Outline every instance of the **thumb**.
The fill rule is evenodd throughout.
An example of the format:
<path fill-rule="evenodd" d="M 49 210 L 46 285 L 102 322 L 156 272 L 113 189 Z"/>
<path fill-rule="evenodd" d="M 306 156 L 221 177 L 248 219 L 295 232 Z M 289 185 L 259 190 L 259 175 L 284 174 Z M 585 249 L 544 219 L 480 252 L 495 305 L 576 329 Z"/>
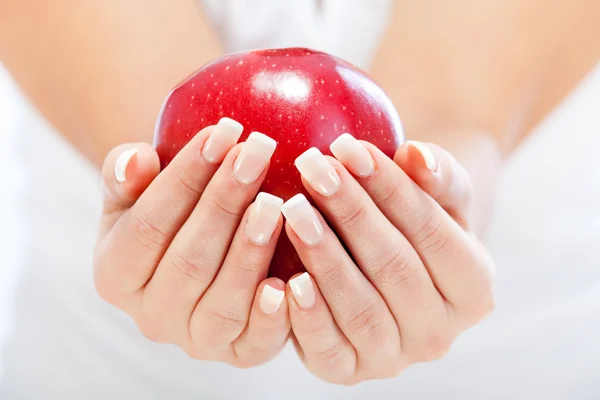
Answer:
<path fill-rule="evenodd" d="M 160 172 L 160 163 L 156 151 L 148 143 L 135 143 L 133 144 L 125 144 L 118 146 L 111 151 L 106 158 L 102 170 L 102 176 L 104 188 L 104 198 L 103 211 L 100 228 L 100 239 L 106 234 L 120 217 L 124 213 L 133 205 L 148 186 Z"/>
<path fill-rule="evenodd" d="M 466 230 L 470 230 L 469 223 L 471 216 L 471 201 L 472 193 L 470 177 L 466 171 L 450 153 L 438 146 L 433 144 L 413 141 L 407 141 L 398 149 L 393 160 L 427 193 L 443 208 Z"/>

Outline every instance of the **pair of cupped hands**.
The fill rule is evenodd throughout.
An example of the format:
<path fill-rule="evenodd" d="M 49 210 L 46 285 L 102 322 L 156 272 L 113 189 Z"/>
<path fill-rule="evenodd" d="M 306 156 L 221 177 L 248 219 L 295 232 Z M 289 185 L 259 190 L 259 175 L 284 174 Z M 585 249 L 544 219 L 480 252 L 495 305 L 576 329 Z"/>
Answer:
<path fill-rule="evenodd" d="M 470 229 L 468 216 L 471 191 L 468 174 L 449 153 L 434 145 L 409 141 L 400 146 L 392 160 L 374 146 L 344 133 L 331 144 L 332 158 L 312 148 L 294 162 L 302 176 L 304 186 L 320 210 L 314 209 L 302 194 L 285 201 L 267 193 L 258 193 L 277 143 L 262 133 L 252 133 L 244 143 L 237 144 L 244 127 L 227 118 L 197 134 L 161 173 L 158 155 L 149 144 L 121 144 L 108 155 L 103 170 L 105 189 L 104 210 L 94 258 L 94 279 L 99 296 L 131 316 L 144 336 L 155 342 L 176 344 L 194 359 L 220 361 L 239 367 L 253 367 L 276 357 L 291 336 L 306 367 L 323 380 L 348 386 L 365 380 L 395 377 L 410 365 L 443 357 L 458 334 L 478 322 L 493 309 L 493 262 Z M 279 235 L 287 233 L 307 271 L 285 282 L 267 274 Z"/>

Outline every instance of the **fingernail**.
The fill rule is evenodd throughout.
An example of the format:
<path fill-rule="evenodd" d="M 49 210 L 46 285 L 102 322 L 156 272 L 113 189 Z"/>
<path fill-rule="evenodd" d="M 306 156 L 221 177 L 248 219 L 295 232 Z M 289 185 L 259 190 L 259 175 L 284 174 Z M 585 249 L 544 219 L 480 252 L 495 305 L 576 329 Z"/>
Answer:
<path fill-rule="evenodd" d="M 115 165 L 114 172 L 117 182 L 122 183 L 126 182 L 126 171 L 129 164 L 134 155 L 138 153 L 139 148 L 133 148 L 123 152 L 117 159 Z"/>
<path fill-rule="evenodd" d="M 222 161 L 227 153 L 238 141 L 243 131 L 243 126 L 239 123 L 229 118 L 222 118 L 217 124 L 204 146 L 202 150 L 202 155 L 207 162 L 215 164 Z"/>
<path fill-rule="evenodd" d="M 268 285 L 265 285 L 262 291 L 259 304 L 262 311 L 266 314 L 273 314 L 277 312 L 280 308 L 284 298 L 285 292 L 281 290 L 276 289 Z"/>
<path fill-rule="evenodd" d="M 276 141 L 269 137 L 259 132 L 252 132 L 249 136 L 245 143 L 244 143 L 235 163 L 233 171 L 235 178 L 240 182 L 244 184 L 250 184 L 256 181 L 263 172 L 272 156 L 276 147 Z"/>
<path fill-rule="evenodd" d="M 284 201 L 280 198 L 267 193 L 261 192 L 258 195 L 249 215 L 246 226 L 245 232 L 249 240 L 258 245 L 263 245 L 269 242 L 277 225 L 281 212 L 281 208 Z"/>
<path fill-rule="evenodd" d="M 322 242 L 324 238 L 324 229 L 313 208 L 303 194 L 297 194 L 282 205 L 281 211 L 294 231 L 302 241 L 309 246 L 314 246 Z"/>
<path fill-rule="evenodd" d="M 289 282 L 292 293 L 296 302 L 301 308 L 305 309 L 309 309 L 313 307 L 315 303 L 316 298 L 315 291 L 312 281 L 308 273 L 304 273 L 294 278 Z"/>
<path fill-rule="evenodd" d="M 313 147 L 303 153 L 295 160 L 295 164 L 300 173 L 308 182 L 314 190 L 325 196 L 331 196 L 340 188 L 340 179 L 335 169 L 318 149 Z"/>
<path fill-rule="evenodd" d="M 364 178 L 371 176 L 375 169 L 375 164 L 373 159 L 368 150 L 357 140 L 350 133 L 345 133 L 340 136 L 330 145 L 330 149 L 333 155 L 355 175 Z"/>
<path fill-rule="evenodd" d="M 406 141 L 406 143 L 416 149 L 421 155 L 424 161 L 426 168 L 433 172 L 437 170 L 438 164 L 437 160 L 431 150 L 421 142 L 413 141 Z"/>

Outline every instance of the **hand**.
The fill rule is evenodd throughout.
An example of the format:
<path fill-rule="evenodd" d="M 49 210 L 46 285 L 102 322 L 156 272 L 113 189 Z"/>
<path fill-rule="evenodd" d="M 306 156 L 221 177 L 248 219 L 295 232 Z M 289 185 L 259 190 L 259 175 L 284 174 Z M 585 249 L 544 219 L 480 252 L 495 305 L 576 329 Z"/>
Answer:
<path fill-rule="evenodd" d="M 485 249 L 468 230 L 469 181 L 467 174 L 449 154 L 436 146 L 410 142 L 399 148 L 394 162 L 369 143 L 357 141 L 347 133 L 332 143 L 331 150 L 337 159 L 324 156 L 314 148 L 297 158 L 296 164 L 303 177 L 304 185 L 324 215 L 325 219 L 299 194 L 281 207 L 286 220 L 286 231 L 308 272 L 290 279 L 287 290 L 292 329 L 299 352 L 306 365 L 314 374 L 329 382 L 350 385 L 362 381 L 396 376 L 413 363 L 432 360 L 442 357 L 460 332 L 476 323 L 493 309 L 493 264 Z"/>
<path fill-rule="evenodd" d="M 153 341 L 176 344 L 196 359 L 222 361 L 240 367 L 252 366 L 266 362 L 281 350 L 289 336 L 290 326 L 287 302 L 284 297 L 285 283 L 275 278 L 265 279 L 283 223 L 280 211 L 283 200 L 262 192 L 251 205 L 263 180 L 275 147 L 274 140 L 260 134 L 252 134 L 244 144 L 236 145 L 243 128 L 235 121 L 224 119 L 217 125 L 206 128 L 193 138 L 189 143 L 161 173 L 157 153 L 148 144 L 122 145 L 113 150 L 106 160 L 103 170 L 103 178 L 106 188 L 105 203 L 94 263 L 95 283 L 100 296 L 132 317 L 143 334 Z"/>

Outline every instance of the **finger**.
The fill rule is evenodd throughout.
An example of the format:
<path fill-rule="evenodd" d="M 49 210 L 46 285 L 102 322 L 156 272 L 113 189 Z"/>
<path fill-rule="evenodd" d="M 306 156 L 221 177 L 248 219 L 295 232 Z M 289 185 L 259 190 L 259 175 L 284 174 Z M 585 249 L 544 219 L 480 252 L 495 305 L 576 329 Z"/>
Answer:
<path fill-rule="evenodd" d="M 413 141 L 406 141 L 397 151 L 393 160 L 399 165 L 410 178 L 435 200 L 465 229 L 469 230 L 471 195 L 472 191 L 469 175 L 453 156 L 445 150 L 433 144 Z"/>
<path fill-rule="evenodd" d="M 235 340 L 245 328 L 248 321 L 251 306 L 259 284 L 267 277 L 270 263 L 283 225 L 283 219 L 280 211 L 284 200 L 266 193 L 259 193 L 255 202 L 249 208 L 234 238 L 226 258 L 215 279 L 196 306 L 190 321 L 190 330 L 193 340 L 203 343 L 210 347 L 218 347 L 227 346 Z"/>
<path fill-rule="evenodd" d="M 337 324 L 358 352 L 359 366 L 369 369 L 378 368 L 400 353 L 400 340 L 397 326 L 386 304 L 378 292 L 356 266 L 333 232 L 316 210 L 312 208 L 305 197 L 300 194 L 293 197 L 284 204 L 282 211 L 287 221 L 286 231 L 303 264 L 315 280 L 327 303 Z"/>
<path fill-rule="evenodd" d="M 160 171 L 160 164 L 157 153 L 149 144 L 143 143 L 121 145 L 113 149 L 107 156 L 102 169 L 102 176 L 104 188 L 104 202 L 99 237 L 103 238 L 122 214 L 131 207 Z"/>
<path fill-rule="evenodd" d="M 303 360 L 309 370 L 322 379 L 332 383 L 349 383 L 357 371 L 357 356 L 354 348 L 338 326 L 323 296 L 308 273 L 293 277 L 288 283 L 287 292 L 290 320 L 297 343 L 303 355 Z"/>
<path fill-rule="evenodd" d="M 151 277 L 166 249 L 193 209 L 212 176 L 225 152 L 234 146 L 242 131 L 242 126 L 232 120 L 222 119 L 217 126 L 204 129 L 183 148 L 172 161 L 153 181 L 130 209 L 118 220 L 113 228 L 101 243 L 97 246 L 95 275 L 97 286 L 107 291 L 103 297 L 115 304 L 120 301 L 120 297 L 136 297 Z M 205 159 L 204 153 L 209 153 Z"/>
<path fill-rule="evenodd" d="M 175 330 L 179 333 L 187 333 L 191 315 L 199 301 L 216 276 L 226 256 L 235 233 L 246 210 L 255 197 L 265 176 L 270 159 L 275 149 L 276 142 L 265 135 L 255 132 L 250 135 L 245 143 L 238 145 L 231 150 L 203 193 L 193 212 L 177 234 L 158 266 L 155 273 L 148 283 L 144 293 L 144 310 L 148 318 L 156 318 L 168 331 Z"/>
<path fill-rule="evenodd" d="M 248 367 L 263 364 L 271 360 L 282 350 L 286 343 L 290 332 L 290 324 L 287 300 L 285 298 L 285 283 L 277 278 L 268 278 L 258 287 L 246 329 L 242 333 L 233 343 L 232 348 L 237 361 L 233 364 L 242 367 Z"/>
<path fill-rule="evenodd" d="M 296 164 L 303 178 L 303 183 L 309 193 L 349 250 L 361 270 L 382 296 L 400 328 L 403 348 L 416 348 L 426 346 L 422 342 L 426 337 L 425 333 L 436 328 L 446 316 L 446 306 L 444 300 L 435 287 L 419 256 L 408 241 L 384 215 L 365 191 L 340 162 L 335 159 L 323 156 L 317 149 L 310 149 L 297 158 Z M 368 160 L 369 154 L 360 143 L 349 136 L 337 139 L 332 146 L 334 154 L 347 155 L 354 149 L 362 149 L 366 162 L 362 165 L 371 165 L 371 171 L 363 170 L 366 176 L 374 172 L 373 162 Z M 349 163 L 347 157 L 339 157 L 346 159 L 350 168 L 361 168 L 356 157 Z M 328 191 L 319 190 L 328 186 Z"/>
<path fill-rule="evenodd" d="M 471 236 L 464 230 L 428 195 L 390 159 L 374 146 L 366 142 L 360 142 L 369 152 L 376 166 L 375 172 L 367 178 L 358 178 L 359 182 L 384 214 L 405 236 L 421 257 L 435 285 L 444 297 L 453 304 L 461 304 L 467 306 L 477 305 L 485 308 L 489 306 L 492 282 L 490 277 L 491 267 L 489 259 L 479 246 L 475 245 Z"/>

